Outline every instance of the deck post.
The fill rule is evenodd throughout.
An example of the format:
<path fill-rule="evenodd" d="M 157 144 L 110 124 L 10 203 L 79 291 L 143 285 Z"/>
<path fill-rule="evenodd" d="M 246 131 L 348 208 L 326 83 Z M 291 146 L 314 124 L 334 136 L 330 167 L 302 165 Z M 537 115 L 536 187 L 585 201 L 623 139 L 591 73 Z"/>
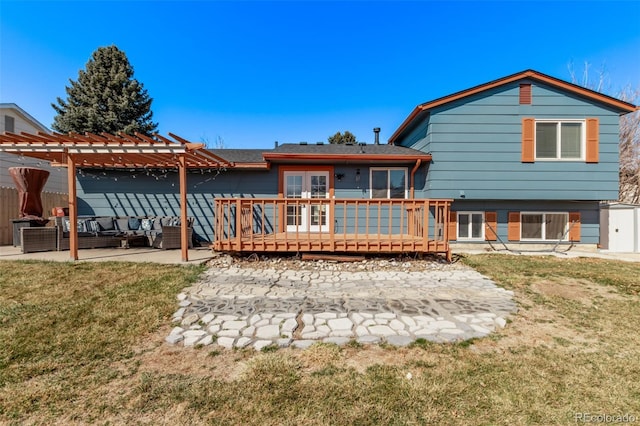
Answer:
<path fill-rule="evenodd" d="M 430 252 L 429 235 L 429 218 L 430 212 L 431 200 L 424 200 L 423 209 L 423 221 L 422 228 L 423 246 L 422 248 L 423 252 Z M 437 231 L 437 219 L 434 223 L 434 240 L 435 238 L 435 234 Z M 435 208 L 434 213 L 437 217 L 437 208 Z"/>
<path fill-rule="evenodd" d="M 241 199 L 237 197 L 236 201 L 235 218 L 235 225 L 236 241 L 237 247 L 236 245 L 236 250 L 240 251 L 242 248 L 242 224 L 241 203 Z"/>
<path fill-rule="evenodd" d="M 330 251 L 336 251 L 335 242 L 335 199 L 332 195 L 330 199 L 329 210 L 328 223 L 330 235 Z"/>

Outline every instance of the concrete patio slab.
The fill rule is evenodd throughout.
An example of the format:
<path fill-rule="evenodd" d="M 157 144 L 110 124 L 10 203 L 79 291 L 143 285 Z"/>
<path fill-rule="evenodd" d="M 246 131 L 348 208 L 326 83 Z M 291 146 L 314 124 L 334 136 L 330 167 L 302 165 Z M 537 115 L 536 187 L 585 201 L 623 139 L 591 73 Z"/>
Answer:
<path fill-rule="evenodd" d="M 79 261 L 96 262 L 118 261 L 127 262 L 145 262 L 165 264 L 200 264 L 205 263 L 213 257 L 212 251 L 206 247 L 190 249 L 188 253 L 189 262 L 183 262 L 181 258 L 181 250 L 163 250 L 146 247 L 124 249 L 117 248 L 79 249 Z M 24 254 L 20 252 L 20 247 L 6 246 L 0 246 L 0 261 L 5 260 L 36 260 L 61 262 L 72 261 L 70 255 L 70 251 L 55 251 L 28 253 Z"/>

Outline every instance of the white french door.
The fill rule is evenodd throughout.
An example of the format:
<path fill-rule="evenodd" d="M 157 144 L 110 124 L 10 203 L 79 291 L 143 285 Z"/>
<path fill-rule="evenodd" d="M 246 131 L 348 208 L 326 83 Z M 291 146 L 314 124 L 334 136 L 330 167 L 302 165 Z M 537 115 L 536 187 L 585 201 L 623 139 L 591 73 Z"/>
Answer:
<path fill-rule="evenodd" d="M 284 185 L 285 197 L 289 199 L 298 199 L 305 200 L 305 202 L 295 203 L 288 204 L 286 210 L 286 228 L 288 232 L 327 232 L 329 220 L 328 215 L 329 210 L 327 204 L 321 204 L 312 200 L 317 199 L 325 199 L 329 197 L 329 172 L 323 171 L 284 171 Z"/>

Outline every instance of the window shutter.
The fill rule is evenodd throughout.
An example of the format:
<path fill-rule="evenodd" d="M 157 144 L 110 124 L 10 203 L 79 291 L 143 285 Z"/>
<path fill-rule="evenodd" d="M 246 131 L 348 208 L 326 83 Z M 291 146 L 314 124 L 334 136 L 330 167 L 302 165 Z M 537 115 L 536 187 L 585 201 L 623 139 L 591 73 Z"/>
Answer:
<path fill-rule="evenodd" d="M 485 240 L 490 241 L 497 241 L 497 236 L 496 234 L 497 230 L 497 212 L 485 212 Z"/>
<path fill-rule="evenodd" d="M 532 88 L 531 84 L 520 84 L 519 99 L 519 103 L 522 105 L 531 105 L 532 103 Z"/>
<path fill-rule="evenodd" d="M 449 214 L 448 235 L 449 240 L 452 241 L 457 239 L 457 212 L 453 211 L 450 211 Z"/>
<path fill-rule="evenodd" d="M 570 228 L 569 233 L 569 241 L 580 241 L 581 237 L 581 219 L 580 212 L 569 212 L 569 224 Z"/>
<path fill-rule="evenodd" d="M 599 163 L 599 122 L 598 118 L 587 118 L 586 123 L 586 163 Z"/>
<path fill-rule="evenodd" d="M 520 225 L 521 218 L 520 216 L 520 212 L 508 212 L 508 240 L 513 241 L 520 241 L 520 232 L 521 234 Z"/>
<path fill-rule="evenodd" d="M 522 118 L 522 162 L 527 163 L 534 163 L 534 142 L 535 126 L 535 122 L 533 118 Z"/>

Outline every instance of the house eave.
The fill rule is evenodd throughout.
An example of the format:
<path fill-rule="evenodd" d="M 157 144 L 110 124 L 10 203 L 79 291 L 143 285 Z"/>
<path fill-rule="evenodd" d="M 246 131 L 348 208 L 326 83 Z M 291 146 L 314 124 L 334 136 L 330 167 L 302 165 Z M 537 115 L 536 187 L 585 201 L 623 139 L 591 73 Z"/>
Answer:
<path fill-rule="evenodd" d="M 378 154 L 374 155 L 370 154 L 352 154 L 348 155 L 326 154 L 274 153 L 264 153 L 265 160 L 275 162 L 326 162 L 337 163 L 341 162 L 378 163 L 411 163 L 420 160 L 430 162 L 432 158 L 431 154 L 402 155 L 386 154 L 388 155 Z"/>

